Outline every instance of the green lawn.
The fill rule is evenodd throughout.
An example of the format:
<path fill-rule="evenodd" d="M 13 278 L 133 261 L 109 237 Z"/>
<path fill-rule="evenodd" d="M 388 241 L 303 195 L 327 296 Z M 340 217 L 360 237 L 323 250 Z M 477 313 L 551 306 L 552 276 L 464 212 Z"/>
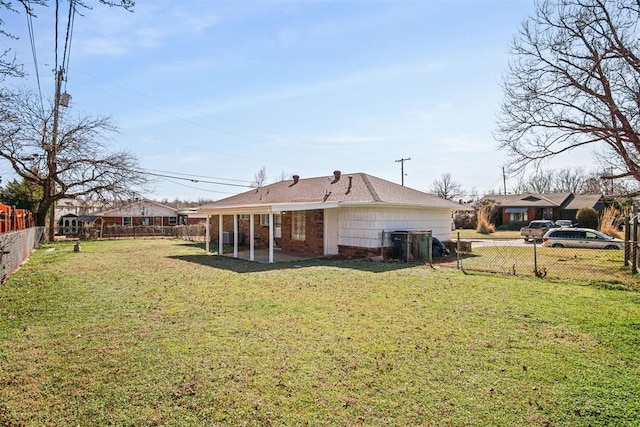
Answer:
<path fill-rule="evenodd" d="M 74 253 L 71 243 L 47 244 L 33 254 L 31 260 L 0 289 L 0 426 L 126 425 L 137 426 L 266 425 L 471 426 L 634 426 L 640 419 L 640 292 L 605 289 L 601 286 L 486 275 L 466 275 L 457 271 L 394 263 L 312 261 L 267 265 L 205 255 L 201 246 L 174 240 L 126 240 L 83 243 L 82 252 Z"/>
<path fill-rule="evenodd" d="M 483 234 L 478 232 L 474 229 L 457 229 L 451 232 L 451 240 L 463 239 L 521 239 L 520 230 L 514 231 L 497 231 L 493 233 L 489 234 Z"/>
<path fill-rule="evenodd" d="M 630 268 L 624 266 L 624 250 L 606 250 L 545 247 L 541 245 L 537 245 L 535 253 L 533 244 L 524 246 L 506 245 L 505 242 L 497 241 L 495 245 L 482 246 L 473 248 L 472 252 L 462 256 L 461 263 L 463 269 L 486 271 L 523 276 L 533 276 L 537 265 L 539 273 L 548 278 L 567 280 L 586 281 L 606 281 L 632 285 L 638 282 L 638 277 L 630 274 Z"/>

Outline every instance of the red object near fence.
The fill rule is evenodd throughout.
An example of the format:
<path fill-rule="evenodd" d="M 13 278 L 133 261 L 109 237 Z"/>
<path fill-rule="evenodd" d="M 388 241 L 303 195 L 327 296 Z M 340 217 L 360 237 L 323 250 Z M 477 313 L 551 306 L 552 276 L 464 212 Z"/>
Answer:
<path fill-rule="evenodd" d="M 32 212 L 25 209 L 15 209 L 10 206 L 0 203 L 0 233 L 5 233 L 11 231 L 21 230 L 32 227 L 35 225 Z"/>

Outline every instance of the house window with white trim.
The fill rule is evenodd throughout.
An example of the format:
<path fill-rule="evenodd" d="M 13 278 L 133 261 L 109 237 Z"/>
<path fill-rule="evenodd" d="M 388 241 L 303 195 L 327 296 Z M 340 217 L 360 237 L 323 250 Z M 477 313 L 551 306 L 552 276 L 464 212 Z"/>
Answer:
<path fill-rule="evenodd" d="M 293 211 L 292 214 L 292 240 L 296 240 L 303 241 L 305 240 L 305 233 L 306 211 Z"/>
<path fill-rule="evenodd" d="M 263 226 L 269 226 L 269 214 L 260 214 L 260 225 Z"/>
<path fill-rule="evenodd" d="M 174 226 L 178 224 L 178 217 L 177 217 L 172 216 L 168 218 L 168 223 L 170 226 Z"/>
<path fill-rule="evenodd" d="M 132 217 L 123 217 L 122 220 L 122 225 L 125 226 L 131 226 L 132 224 Z"/>
<path fill-rule="evenodd" d="M 513 213 L 509 213 L 509 222 L 527 222 L 528 220 L 528 213 L 526 212 L 511 212 Z"/>

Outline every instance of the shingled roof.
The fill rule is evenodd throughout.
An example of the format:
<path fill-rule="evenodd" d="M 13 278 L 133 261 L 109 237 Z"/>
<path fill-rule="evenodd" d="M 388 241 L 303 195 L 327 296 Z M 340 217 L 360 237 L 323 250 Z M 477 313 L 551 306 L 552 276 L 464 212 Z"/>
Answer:
<path fill-rule="evenodd" d="M 379 205 L 423 207 L 457 209 L 458 205 L 447 200 L 430 195 L 426 193 L 390 182 L 365 173 L 343 174 L 337 171 L 332 176 L 299 179 L 296 175 L 292 180 L 286 180 L 258 188 L 199 207 L 199 212 L 204 212 L 210 210 L 226 210 L 237 209 L 274 211 L 304 209 L 316 209 L 343 206 L 374 204 Z"/>
<path fill-rule="evenodd" d="M 526 193 L 528 194 L 508 195 L 496 195 L 484 196 L 483 200 L 489 199 L 494 201 L 502 207 L 536 207 L 540 208 L 551 207 L 561 207 L 566 202 L 568 198 L 572 197 L 572 193 L 560 193 L 538 194 Z"/>

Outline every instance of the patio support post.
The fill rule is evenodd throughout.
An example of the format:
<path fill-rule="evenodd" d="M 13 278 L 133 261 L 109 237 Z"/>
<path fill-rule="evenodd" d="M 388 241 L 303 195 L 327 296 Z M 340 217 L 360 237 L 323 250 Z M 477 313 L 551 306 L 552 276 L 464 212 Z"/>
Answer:
<path fill-rule="evenodd" d="M 269 263 L 273 263 L 274 261 L 273 255 L 274 247 L 274 222 L 273 213 L 270 213 L 269 216 Z"/>
<path fill-rule="evenodd" d="M 219 255 L 223 255 L 223 215 L 219 213 L 219 236 L 218 253 Z"/>
<path fill-rule="evenodd" d="M 207 214 L 206 220 L 205 239 L 205 249 L 206 253 L 210 253 L 210 222 L 211 216 Z"/>
<path fill-rule="evenodd" d="M 250 214 L 250 253 L 249 257 L 250 261 L 254 261 L 255 260 L 254 239 L 254 214 Z"/>
<path fill-rule="evenodd" d="M 234 226 L 234 230 L 233 228 L 234 234 L 234 245 L 233 254 L 234 258 L 238 258 L 238 216 L 239 215 L 235 214 L 233 216 Z"/>

